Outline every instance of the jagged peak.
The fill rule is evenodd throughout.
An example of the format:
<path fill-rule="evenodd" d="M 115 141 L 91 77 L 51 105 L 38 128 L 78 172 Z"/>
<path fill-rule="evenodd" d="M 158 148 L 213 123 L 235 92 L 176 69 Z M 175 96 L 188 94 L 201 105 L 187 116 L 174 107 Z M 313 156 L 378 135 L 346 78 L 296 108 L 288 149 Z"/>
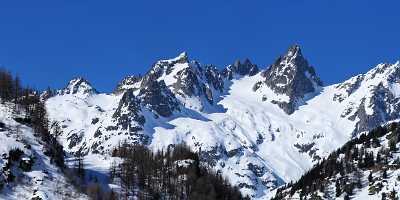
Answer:
<path fill-rule="evenodd" d="M 314 69 L 303 56 L 299 45 L 294 45 L 288 48 L 286 53 L 278 58 L 274 64 L 273 64 L 265 71 L 261 75 L 265 77 L 264 83 L 275 92 L 279 94 L 284 94 L 290 99 L 289 106 L 283 106 L 286 113 L 291 114 L 295 110 L 298 105 L 306 95 L 314 93 L 319 90 L 319 88 L 323 86 L 322 82 L 316 74 Z M 255 87 L 259 89 L 259 86 Z"/>
<path fill-rule="evenodd" d="M 62 95 L 70 94 L 79 95 L 90 95 L 99 93 L 97 91 L 85 78 L 81 77 L 76 77 L 69 81 L 69 82 L 65 88 L 59 93 Z"/>
<path fill-rule="evenodd" d="M 291 46 L 290 46 L 285 55 L 287 57 L 294 57 L 301 56 L 301 57 L 303 56 L 301 51 L 301 47 L 299 45 L 295 44 Z"/>
<path fill-rule="evenodd" d="M 156 62 L 146 74 L 145 76 L 154 76 L 158 77 L 162 75 L 163 74 L 168 74 L 174 69 L 177 64 L 181 64 L 180 67 L 185 67 L 183 66 L 190 67 L 191 63 L 189 63 L 189 59 L 187 53 L 185 52 L 183 52 L 176 57 L 172 59 L 160 60 Z"/>
<path fill-rule="evenodd" d="M 250 61 L 251 60 L 247 58 L 242 62 L 238 59 L 232 64 L 227 66 L 222 72 L 225 77 L 228 77 L 228 79 L 232 79 L 234 74 L 238 74 L 242 76 L 247 75 L 252 76 L 258 73 L 259 71 L 258 67 Z"/>

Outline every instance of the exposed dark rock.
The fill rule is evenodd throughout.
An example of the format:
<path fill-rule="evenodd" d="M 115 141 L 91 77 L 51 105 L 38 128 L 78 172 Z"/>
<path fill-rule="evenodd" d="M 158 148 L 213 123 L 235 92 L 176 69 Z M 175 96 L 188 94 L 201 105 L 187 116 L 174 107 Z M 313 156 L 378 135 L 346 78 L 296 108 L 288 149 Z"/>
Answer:
<path fill-rule="evenodd" d="M 248 163 L 247 165 L 249 170 L 253 172 L 257 177 L 262 177 L 266 172 L 266 170 L 264 166 L 259 166 L 255 164 L 251 163 Z"/>
<path fill-rule="evenodd" d="M 273 102 L 278 105 L 288 114 L 292 114 L 297 108 L 299 103 L 304 97 L 307 94 L 316 92 L 318 87 L 322 86 L 322 82 L 317 76 L 313 67 L 309 65 L 306 59 L 302 55 L 300 47 L 296 45 L 290 47 L 286 54 L 278 58 L 274 64 L 272 65 L 264 72 L 262 74 L 265 78 L 264 83 L 275 92 L 278 94 L 286 94 L 289 98 L 289 102 Z M 258 90 L 259 86 L 258 86 L 253 87 Z"/>
<path fill-rule="evenodd" d="M 133 90 L 139 89 L 135 87 L 135 83 L 136 84 L 141 81 L 142 77 L 140 76 L 129 76 L 125 78 L 118 84 L 118 85 L 114 92 L 116 93 L 120 93 L 124 91 L 124 90 L 131 89 L 135 89 Z"/>
<path fill-rule="evenodd" d="M 400 116 L 400 98 L 396 98 L 389 89 L 382 84 L 380 84 L 371 90 L 372 94 L 371 99 L 363 99 L 358 108 L 358 109 L 352 117 L 353 118 L 357 117 L 359 120 L 356 125 L 354 132 L 356 134 L 365 131 L 369 131 L 385 122 L 392 120 L 398 119 Z M 365 108 L 371 109 L 372 113 L 368 114 Z"/>
<path fill-rule="evenodd" d="M 74 133 L 66 139 L 70 142 L 69 143 L 68 148 L 70 149 L 74 147 L 82 141 L 84 135 L 82 134 L 84 133 L 79 132 L 81 133 Z"/>
<path fill-rule="evenodd" d="M 164 81 L 159 81 L 155 80 L 152 76 L 148 76 L 142 81 L 142 85 L 139 93 L 139 97 L 142 103 L 150 108 L 150 109 L 155 111 L 159 115 L 165 117 L 171 116 L 174 110 L 179 110 L 179 104 L 173 93 L 166 86 Z"/>
<path fill-rule="evenodd" d="M 236 148 L 238 149 L 234 149 L 226 152 L 228 157 L 238 156 L 239 155 L 243 153 L 243 148 Z"/>
<path fill-rule="evenodd" d="M 315 143 L 313 142 L 306 144 L 299 144 L 297 143 L 293 145 L 298 149 L 299 149 L 299 152 L 302 153 L 306 153 L 310 151 L 315 145 Z"/>
<path fill-rule="evenodd" d="M 251 63 L 249 59 L 244 59 L 246 60 L 242 63 L 238 60 L 234 62 L 234 64 L 228 66 L 228 67 L 223 70 L 222 74 L 227 78 L 230 80 L 233 79 L 234 75 L 237 74 L 243 76 L 247 75 L 252 76 L 253 76 L 259 72 L 259 70 L 257 66 Z"/>
<path fill-rule="evenodd" d="M 208 84 L 213 86 L 215 90 L 222 92 L 224 88 L 224 83 L 221 75 L 216 67 L 211 65 L 207 65 L 204 70 L 204 75 Z"/>
<path fill-rule="evenodd" d="M 211 150 L 205 151 L 200 151 L 199 154 L 200 161 L 208 164 L 213 167 L 216 166 L 217 162 L 223 157 L 226 156 L 227 153 L 224 147 L 220 146 L 213 146 Z"/>
<path fill-rule="evenodd" d="M 119 103 L 118 107 L 113 115 L 114 120 L 118 121 L 117 122 L 117 126 L 121 127 L 121 129 L 126 130 L 135 131 L 142 130 L 142 126 L 143 126 L 145 122 L 145 118 L 144 117 L 141 113 L 140 106 L 140 101 L 134 96 L 133 92 L 130 88 L 129 90 L 126 90 L 121 99 Z"/>
<path fill-rule="evenodd" d="M 342 102 L 346 97 L 350 95 L 359 88 L 361 83 L 364 79 L 364 77 L 363 75 L 359 75 L 347 81 L 336 86 L 336 88 L 341 90 L 345 90 L 346 94 L 334 94 L 334 96 L 333 100 L 336 101 Z"/>
<path fill-rule="evenodd" d="M 96 138 L 102 135 L 102 133 L 99 129 L 97 130 L 96 131 L 94 135 L 95 139 Z"/>
<path fill-rule="evenodd" d="M 99 118 L 93 118 L 91 124 L 93 124 L 93 125 L 98 123 L 99 122 Z"/>
<path fill-rule="evenodd" d="M 194 68 L 188 67 L 178 72 L 176 76 L 177 80 L 172 86 L 174 90 L 174 92 L 181 95 L 182 96 L 200 96 L 201 92 L 200 86 L 197 73 Z"/>
<path fill-rule="evenodd" d="M 203 88 L 205 96 L 209 103 L 212 104 L 214 103 L 214 99 L 213 94 L 211 89 L 205 86 Z"/>

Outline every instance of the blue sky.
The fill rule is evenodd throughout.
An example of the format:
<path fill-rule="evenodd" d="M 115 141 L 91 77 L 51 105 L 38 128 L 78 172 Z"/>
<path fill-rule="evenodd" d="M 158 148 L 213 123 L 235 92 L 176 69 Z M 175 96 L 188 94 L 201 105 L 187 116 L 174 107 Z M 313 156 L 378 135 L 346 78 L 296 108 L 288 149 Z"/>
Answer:
<path fill-rule="evenodd" d="M 396 0 L 375 1 L 363 0 L 336 0 L 332 1 L 314 0 L 283 0 L 275 1 L 257 0 L 245 1 L 241 0 L 219 1 L 148 0 L 144 1 L 135 0 L 101 1 L 80 0 L 60 1 L 0 1 L 0 64 L 20 75 L 24 83 L 39 88 L 49 86 L 56 88 L 63 87 L 70 78 L 81 75 L 89 79 L 98 90 L 108 92 L 112 90 L 120 79 L 129 74 L 145 73 L 151 65 L 158 59 L 173 57 L 186 50 L 191 58 L 207 64 L 215 64 L 221 67 L 231 63 L 236 59 L 249 58 L 262 68 L 266 68 L 293 43 L 301 44 L 304 54 L 326 84 L 335 83 L 346 79 L 353 75 L 365 72 L 373 66 L 381 62 L 394 62 L 400 59 L 400 2 Z"/>

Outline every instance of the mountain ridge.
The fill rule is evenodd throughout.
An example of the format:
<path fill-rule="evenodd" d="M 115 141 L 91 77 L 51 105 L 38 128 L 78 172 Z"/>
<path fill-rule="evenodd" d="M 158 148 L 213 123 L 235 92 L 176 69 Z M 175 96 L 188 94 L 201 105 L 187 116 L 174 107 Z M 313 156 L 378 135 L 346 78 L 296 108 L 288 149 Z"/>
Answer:
<path fill-rule="evenodd" d="M 196 61 L 191 61 L 186 53 L 180 55 L 176 58 L 156 62 L 146 75 L 126 77 L 117 87 L 116 92 L 109 94 L 78 95 L 74 94 L 60 94 L 48 99 L 46 103 L 50 118 L 61 123 L 65 133 L 63 142 L 69 152 L 81 150 L 89 156 L 93 154 L 106 154 L 121 141 L 144 144 L 154 149 L 164 149 L 171 145 L 184 142 L 201 155 L 200 160 L 225 176 L 233 183 L 241 188 L 242 192 L 256 198 L 266 198 L 275 189 L 284 183 L 297 178 L 316 163 L 354 136 L 379 124 L 398 117 L 395 113 L 400 110 L 397 106 L 398 98 L 396 77 L 391 81 L 385 81 L 385 71 L 396 71 L 398 64 L 377 67 L 375 75 L 368 79 L 360 76 L 335 85 L 323 86 L 313 69 L 304 58 L 299 47 L 294 45 L 272 65 L 277 69 L 281 69 L 288 65 L 296 70 L 289 70 L 285 75 L 292 77 L 291 84 L 285 85 L 280 92 L 268 86 L 273 82 L 266 82 L 265 73 L 273 72 L 274 67 L 261 70 L 249 61 L 237 62 L 220 71 L 213 65 L 203 65 Z M 373 115 L 364 102 L 372 102 L 380 106 L 371 109 L 379 111 L 380 115 Z M 389 103 L 378 101 L 383 94 L 388 99 Z M 296 88 L 296 85 L 305 82 L 307 87 Z M 280 106 L 278 102 L 286 102 L 289 106 Z M 301 69 L 301 75 L 296 75 L 297 68 Z M 368 90 L 369 87 L 377 87 L 377 90 Z M 385 83 L 379 88 L 379 82 Z"/>

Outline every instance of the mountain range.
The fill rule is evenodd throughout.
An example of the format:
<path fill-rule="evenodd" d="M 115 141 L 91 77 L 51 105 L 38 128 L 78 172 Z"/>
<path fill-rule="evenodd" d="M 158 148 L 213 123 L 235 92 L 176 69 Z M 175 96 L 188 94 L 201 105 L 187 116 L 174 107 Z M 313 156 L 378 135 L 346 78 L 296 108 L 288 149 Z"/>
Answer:
<path fill-rule="evenodd" d="M 123 142 L 144 145 L 153 150 L 165 149 L 183 143 L 199 154 L 200 161 L 228 179 L 230 183 L 239 187 L 242 193 L 256 199 L 267 199 L 272 197 L 280 186 L 299 179 L 303 174 L 347 142 L 363 133 L 388 122 L 399 119 L 400 103 L 400 63 L 389 64 L 385 63 L 377 65 L 367 72 L 353 77 L 341 83 L 330 85 L 325 85 L 298 45 L 293 45 L 268 67 L 260 68 L 248 59 L 234 62 L 223 69 L 191 59 L 187 53 L 183 53 L 172 59 L 157 61 L 143 76 L 135 75 L 128 76 L 120 82 L 112 93 L 101 93 L 87 80 L 81 77 L 71 80 L 66 87 L 52 94 L 46 92 L 42 94 L 50 120 L 58 122 L 63 130 L 59 140 L 69 154 L 83 153 L 89 169 L 107 173 L 111 164 L 111 151 Z"/>

